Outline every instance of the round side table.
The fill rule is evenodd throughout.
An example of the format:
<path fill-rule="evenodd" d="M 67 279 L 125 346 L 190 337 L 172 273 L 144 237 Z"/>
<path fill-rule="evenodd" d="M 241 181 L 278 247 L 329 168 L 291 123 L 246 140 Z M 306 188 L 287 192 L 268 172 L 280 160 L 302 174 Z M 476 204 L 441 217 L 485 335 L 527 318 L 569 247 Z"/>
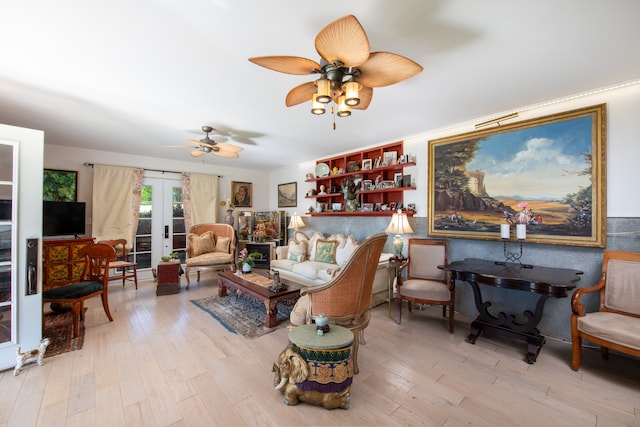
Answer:
<path fill-rule="evenodd" d="M 346 328 L 335 325 L 330 325 L 330 330 L 322 335 L 317 335 L 316 324 L 297 326 L 289 331 L 290 347 L 296 355 L 302 357 L 308 368 L 308 374 L 305 380 L 295 382 L 296 390 L 288 390 L 285 394 L 285 403 L 294 404 L 300 401 L 321 405 L 328 409 L 339 408 L 347 409 L 350 401 L 350 389 L 353 377 L 353 367 L 352 350 L 354 339 L 354 333 Z"/>

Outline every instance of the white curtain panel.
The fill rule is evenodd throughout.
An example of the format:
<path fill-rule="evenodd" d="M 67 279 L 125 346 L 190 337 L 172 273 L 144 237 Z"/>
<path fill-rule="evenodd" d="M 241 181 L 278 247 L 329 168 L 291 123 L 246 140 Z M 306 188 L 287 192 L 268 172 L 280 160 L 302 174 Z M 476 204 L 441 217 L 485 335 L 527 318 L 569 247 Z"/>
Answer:
<path fill-rule="evenodd" d="M 191 173 L 190 176 L 191 202 L 191 211 L 193 224 L 217 223 L 217 217 L 218 185 L 218 179 L 217 175 L 211 175 Z"/>
<path fill-rule="evenodd" d="M 127 167 L 110 166 L 94 164 L 93 182 L 92 235 L 97 241 L 102 240 L 125 238 L 129 247 L 132 243 L 132 239 L 134 235 L 132 209 L 136 169 Z"/>

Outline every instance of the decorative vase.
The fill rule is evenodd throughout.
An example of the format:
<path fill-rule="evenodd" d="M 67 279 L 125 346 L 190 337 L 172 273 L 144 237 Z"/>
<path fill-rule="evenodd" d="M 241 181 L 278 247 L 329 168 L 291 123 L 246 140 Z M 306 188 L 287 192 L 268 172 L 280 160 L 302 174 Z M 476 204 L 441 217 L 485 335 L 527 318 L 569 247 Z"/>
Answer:
<path fill-rule="evenodd" d="M 242 272 L 245 273 L 250 273 L 252 269 L 251 265 L 250 265 L 247 263 L 242 263 Z"/>

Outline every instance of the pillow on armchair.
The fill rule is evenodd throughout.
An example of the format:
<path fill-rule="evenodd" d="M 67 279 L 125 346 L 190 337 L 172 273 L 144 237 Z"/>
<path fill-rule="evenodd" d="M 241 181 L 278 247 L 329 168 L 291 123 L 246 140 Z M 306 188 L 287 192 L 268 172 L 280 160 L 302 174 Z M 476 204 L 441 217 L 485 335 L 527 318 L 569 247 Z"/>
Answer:
<path fill-rule="evenodd" d="M 231 241 L 229 237 L 218 237 L 218 238 L 215 243 L 215 246 L 214 251 L 216 252 L 229 253 L 230 243 Z"/>
<path fill-rule="evenodd" d="M 195 234 L 191 233 L 188 234 L 189 245 L 190 245 L 193 257 L 201 255 L 207 253 L 214 252 L 215 248 L 214 235 L 213 231 L 208 231 L 200 235 Z"/>

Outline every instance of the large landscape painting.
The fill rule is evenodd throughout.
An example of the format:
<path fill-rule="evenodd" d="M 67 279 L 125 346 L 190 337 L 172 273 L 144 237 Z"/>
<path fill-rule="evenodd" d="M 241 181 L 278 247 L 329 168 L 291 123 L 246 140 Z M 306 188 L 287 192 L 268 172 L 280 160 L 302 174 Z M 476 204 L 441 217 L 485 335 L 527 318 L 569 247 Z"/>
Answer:
<path fill-rule="evenodd" d="M 601 247 L 606 246 L 605 153 L 605 118 L 606 108 L 604 104 L 451 137 L 429 141 L 429 202 L 428 231 L 431 236 L 494 240 L 501 240 L 500 224 L 511 224 L 511 238 L 515 239 L 515 223 L 526 224 L 526 242 Z"/>

